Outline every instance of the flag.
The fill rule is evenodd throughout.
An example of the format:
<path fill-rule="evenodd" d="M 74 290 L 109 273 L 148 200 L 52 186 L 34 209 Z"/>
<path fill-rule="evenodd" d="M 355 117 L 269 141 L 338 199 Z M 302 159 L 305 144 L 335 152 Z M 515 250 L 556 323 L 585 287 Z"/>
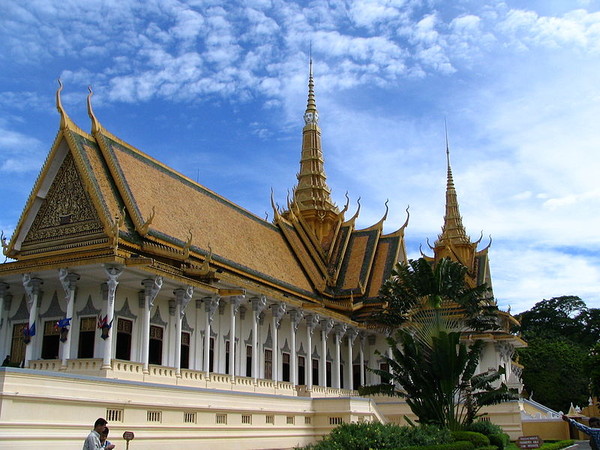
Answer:
<path fill-rule="evenodd" d="M 26 338 L 29 338 L 35 336 L 36 332 L 35 322 L 30 326 L 28 325 L 23 328 L 23 333 Z"/>
<path fill-rule="evenodd" d="M 102 318 L 101 315 L 99 315 L 98 320 L 98 328 L 105 328 L 107 325 L 107 315 Z"/>
<path fill-rule="evenodd" d="M 66 327 L 70 326 L 70 322 L 72 318 L 65 318 L 61 319 L 56 323 L 55 328 L 58 329 L 66 328 Z"/>

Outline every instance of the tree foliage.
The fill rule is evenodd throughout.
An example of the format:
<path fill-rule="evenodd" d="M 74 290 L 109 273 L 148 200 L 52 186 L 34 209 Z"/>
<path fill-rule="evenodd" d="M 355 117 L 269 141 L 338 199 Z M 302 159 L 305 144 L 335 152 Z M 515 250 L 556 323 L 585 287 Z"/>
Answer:
<path fill-rule="evenodd" d="M 373 372 L 381 377 L 381 384 L 363 387 L 358 391 L 363 395 L 382 394 L 404 398 L 414 414 L 418 417 L 420 423 L 458 430 L 473 422 L 481 408 L 515 398 L 505 385 L 496 383 L 502 374 L 503 370 L 494 370 L 479 374 L 475 374 L 483 342 L 477 341 L 469 347 L 460 341 L 460 333 L 440 331 L 433 339 L 430 347 L 407 330 L 399 330 L 398 339 L 388 338 L 388 343 L 392 351 L 392 356 L 379 355 L 389 366 L 389 371 L 374 369 Z"/>
<path fill-rule="evenodd" d="M 474 330 L 496 329 L 497 308 L 493 302 L 490 293 L 490 288 L 485 284 L 473 287 L 466 282 L 467 267 L 446 257 L 434 264 L 423 258 L 415 260 L 409 260 L 408 264 L 400 263 L 395 266 L 389 279 L 385 281 L 380 292 L 380 298 L 385 305 L 381 313 L 375 316 L 376 321 L 394 327 L 400 326 L 409 320 L 411 311 L 420 306 L 439 309 L 443 304 L 449 301 L 456 303 L 463 309 L 466 325 Z"/>
<path fill-rule="evenodd" d="M 497 383 L 504 371 L 500 368 L 475 375 L 483 345 L 483 341 L 476 341 L 469 346 L 460 341 L 461 333 L 465 328 L 478 330 L 495 328 L 497 311 L 486 286 L 469 287 L 466 277 L 466 267 L 449 259 L 444 259 L 433 265 L 424 258 L 397 265 L 391 277 L 383 286 L 380 296 L 385 303 L 384 311 L 376 318 L 391 327 L 403 326 L 397 333 L 397 337 L 388 338 L 392 356 L 379 355 L 388 365 L 389 371 L 373 369 L 374 373 L 380 376 L 381 384 L 363 387 L 359 391 L 362 395 L 383 394 L 404 398 L 421 423 L 457 430 L 473 422 L 482 407 L 515 398 L 505 385 Z M 462 317 L 456 319 L 456 311 L 447 312 L 448 305 L 459 305 Z"/>
<path fill-rule="evenodd" d="M 543 300 L 535 304 L 533 308 L 517 316 L 521 324 L 517 330 L 528 343 L 528 348 L 519 349 L 520 362 L 524 365 L 522 378 L 527 391 L 534 393 L 534 399 L 555 410 L 567 411 L 571 403 L 578 405 L 586 404 L 590 393 L 598 393 L 600 380 L 600 357 L 594 356 L 600 336 L 600 309 L 587 308 L 586 303 L 576 296 L 562 296 Z"/>

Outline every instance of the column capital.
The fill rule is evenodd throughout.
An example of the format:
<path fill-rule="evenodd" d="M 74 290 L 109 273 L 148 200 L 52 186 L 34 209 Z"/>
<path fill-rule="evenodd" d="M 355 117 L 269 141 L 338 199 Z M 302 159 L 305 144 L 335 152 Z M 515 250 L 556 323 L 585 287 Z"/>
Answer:
<path fill-rule="evenodd" d="M 237 315 L 241 304 L 244 299 L 245 295 L 241 295 L 239 296 L 235 296 L 229 297 L 229 302 L 231 306 L 233 316 Z"/>
<path fill-rule="evenodd" d="M 147 299 L 145 307 L 150 308 L 154 305 L 154 301 L 162 287 L 163 283 L 163 279 L 162 276 L 157 276 L 153 278 L 148 278 L 144 279 L 141 283 L 144 287 L 144 297 Z"/>
<path fill-rule="evenodd" d="M 255 320 L 255 321 L 259 322 L 260 315 L 267 305 L 267 299 L 265 295 L 261 295 L 260 297 L 256 296 L 251 298 L 250 301 L 252 305 L 252 309 L 254 314 Z"/>
<path fill-rule="evenodd" d="M 10 288 L 10 286 L 9 284 L 4 282 L 0 282 L 0 297 L 4 297 L 7 293 L 7 292 Z"/>
<path fill-rule="evenodd" d="M 356 328 L 350 327 L 347 328 L 346 334 L 348 338 L 349 345 L 352 346 L 354 343 L 359 334 L 359 332 Z"/>
<path fill-rule="evenodd" d="M 286 312 L 287 308 L 286 304 L 282 302 L 283 303 L 277 303 L 270 306 L 275 324 L 275 326 L 278 330 L 280 327 L 282 318 Z"/>
<path fill-rule="evenodd" d="M 321 320 L 320 325 L 321 325 L 321 329 L 324 333 L 325 337 L 327 337 L 333 328 L 336 322 L 332 319 L 323 319 L 325 320 Z"/>
<path fill-rule="evenodd" d="M 310 314 L 305 316 L 307 324 L 307 329 L 311 336 L 312 336 L 313 333 L 320 320 L 320 316 L 317 314 Z"/>
<path fill-rule="evenodd" d="M 300 310 L 291 310 L 289 313 L 290 315 L 292 326 L 293 331 L 296 332 L 298 328 L 300 322 L 304 316 L 304 313 Z"/>
<path fill-rule="evenodd" d="M 334 333 L 336 340 L 341 341 L 342 338 L 346 333 L 348 326 L 347 324 L 343 323 L 338 323 L 334 328 Z"/>
<path fill-rule="evenodd" d="M 65 268 L 58 269 L 59 275 L 59 279 L 61 283 L 67 297 L 70 297 L 72 291 L 75 290 L 76 282 L 80 279 L 80 275 L 74 272 L 70 272 Z"/>
<path fill-rule="evenodd" d="M 175 294 L 177 304 L 180 306 L 180 318 L 183 318 L 185 309 L 189 303 L 192 299 L 193 294 L 194 290 L 193 286 L 188 286 L 185 288 L 178 288 L 173 291 L 174 296 Z"/>
<path fill-rule="evenodd" d="M 220 297 L 215 295 L 216 296 L 209 296 L 202 299 L 205 306 L 205 311 L 207 315 L 209 323 L 211 325 L 216 311 L 219 305 Z"/>
<path fill-rule="evenodd" d="M 27 297 L 28 301 L 27 301 L 30 311 L 34 301 L 34 297 L 40 293 L 40 288 L 44 281 L 39 278 L 32 278 L 30 274 L 26 273 L 22 276 L 23 280 L 23 284 Z"/>

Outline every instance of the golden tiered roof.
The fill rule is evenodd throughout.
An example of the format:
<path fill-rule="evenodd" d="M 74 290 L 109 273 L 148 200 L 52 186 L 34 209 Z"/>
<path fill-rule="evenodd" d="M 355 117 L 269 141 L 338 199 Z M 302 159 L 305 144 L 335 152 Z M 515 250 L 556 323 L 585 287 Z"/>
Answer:
<path fill-rule="evenodd" d="M 311 67 L 309 79 L 309 96 L 305 117 L 300 171 L 297 185 L 287 211 L 280 215 L 276 207 L 274 223 L 269 223 L 163 164 L 107 131 L 93 113 L 91 89 L 88 98 L 88 113 L 92 123 L 90 134 L 75 125 L 62 106 L 60 98 L 62 84 L 57 92 L 57 108 L 61 117 L 60 129 L 10 241 L 4 248 L 6 256 L 17 260 L 0 266 L 0 273 L 69 266 L 95 262 L 117 262 L 145 266 L 153 273 L 164 273 L 193 285 L 200 285 L 213 290 L 215 286 L 232 286 L 261 291 L 279 299 L 328 308 L 349 317 L 367 310 L 364 306 L 376 302 L 379 289 L 398 259 L 406 259 L 403 234 L 406 224 L 393 234 L 383 235 L 383 220 L 366 230 L 356 230 L 354 225 L 358 212 L 349 220 L 344 219 L 345 210 L 339 211 L 332 201 L 326 181 Z"/>

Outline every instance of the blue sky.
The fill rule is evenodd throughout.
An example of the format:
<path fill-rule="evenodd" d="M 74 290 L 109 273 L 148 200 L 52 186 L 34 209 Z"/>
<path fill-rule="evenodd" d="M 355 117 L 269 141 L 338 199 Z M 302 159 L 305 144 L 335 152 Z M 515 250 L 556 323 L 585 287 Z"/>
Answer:
<path fill-rule="evenodd" d="M 58 129 L 59 119 L 53 100 L 59 76 L 65 84 L 62 103 L 80 128 L 91 129 L 85 106 L 88 85 L 94 86 L 94 111 L 104 127 L 126 141 L 259 216 L 271 215 L 270 188 L 281 205 L 296 181 L 307 90 L 308 54 L 311 44 L 328 182 L 338 205 L 344 205 L 347 190 L 353 207 L 361 196 L 360 228 L 370 226 L 383 216 L 388 198 L 390 210 L 385 231 L 396 230 L 405 221 L 405 208 L 410 204 L 411 218 L 406 234 L 409 257 L 416 257 L 440 231 L 444 215 L 445 165 L 444 119 L 447 123 L 454 176 L 465 227 L 475 241 L 481 232 L 494 238 L 490 252 L 495 294 L 500 306 L 519 313 L 542 299 L 563 295 L 578 295 L 592 307 L 600 307 L 600 188 L 598 182 L 600 163 L 600 1 L 385 0 L 341 0 L 298 2 L 275 0 L 226 1 L 176 0 L 31 0 L 26 2 L 0 1 L 0 164 L 2 209 L 0 228 L 10 235 Z"/>

